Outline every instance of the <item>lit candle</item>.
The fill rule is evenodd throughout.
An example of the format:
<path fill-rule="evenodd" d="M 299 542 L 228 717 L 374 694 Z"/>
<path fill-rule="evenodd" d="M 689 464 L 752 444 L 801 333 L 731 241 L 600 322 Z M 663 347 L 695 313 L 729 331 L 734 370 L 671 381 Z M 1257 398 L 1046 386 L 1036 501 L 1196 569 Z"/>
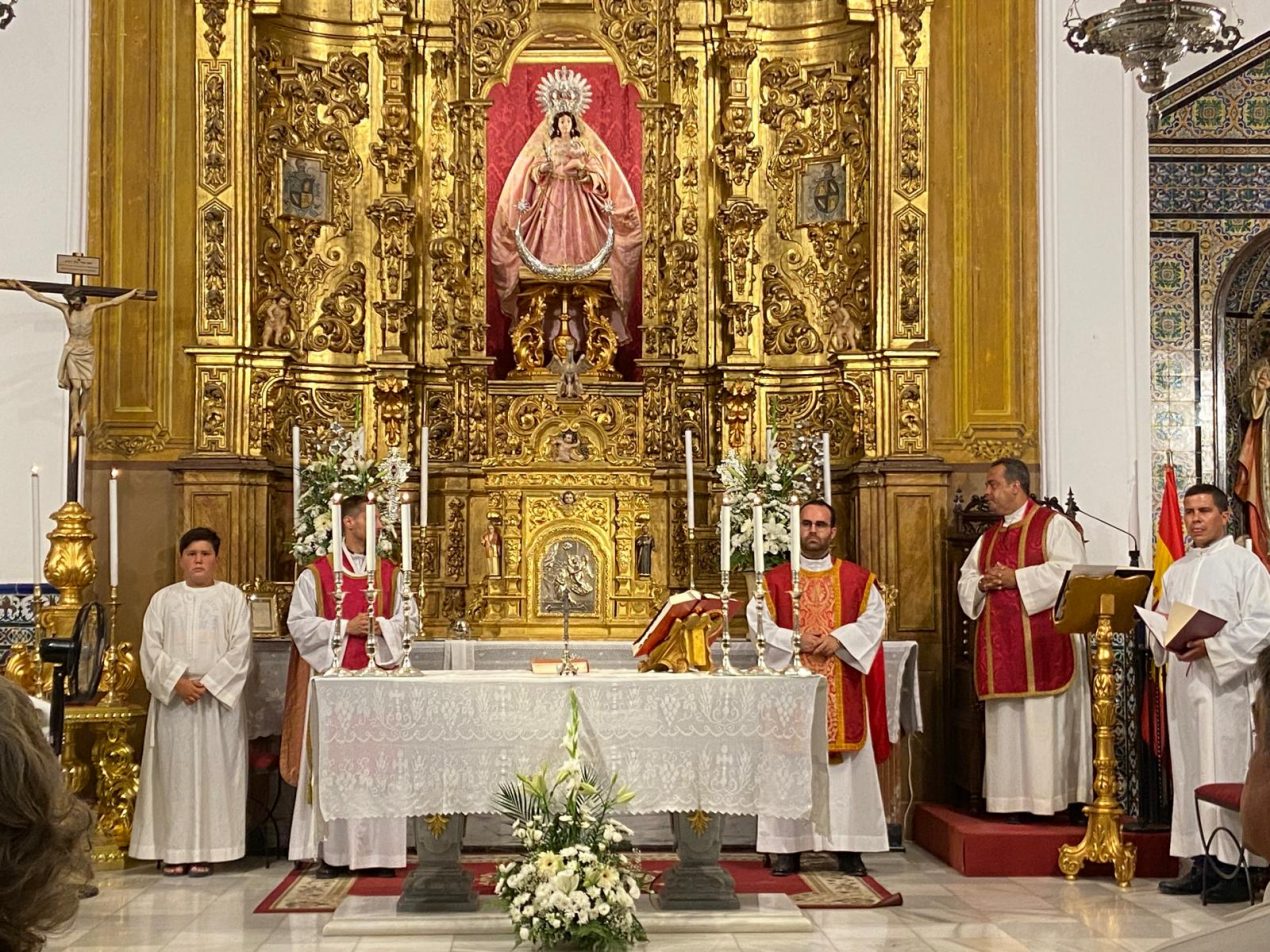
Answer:
<path fill-rule="evenodd" d="M 429 427 L 425 425 L 421 431 L 420 489 L 420 513 L 419 520 L 421 527 L 426 527 L 428 518 L 428 478 L 429 456 Z"/>
<path fill-rule="evenodd" d="M 731 562 L 731 506 L 727 503 L 723 503 L 720 509 L 720 566 L 722 574 L 730 572 Z"/>
<path fill-rule="evenodd" d="M 764 571 L 763 510 L 762 503 L 755 503 L 752 508 L 753 536 L 753 558 L 755 571 L 759 573 Z"/>
<path fill-rule="evenodd" d="M 344 564 L 343 556 L 342 495 L 337 493 L 331 497 L 329 504 L 331 524 L 331 534 L 330 551 L 332 556 L 335 575 L 342 576 Z"/>
<path fill-rule="evenodd" d="M 687 493 L 687 525 L 689 529 L 695 528 L 694 479 L 693 464 L 693 448 L 692 433 L 690 429 L 685 429 L 684 435 Z"/>
<path fill-rule="evenodd" d="M 82 506 L 85 497 L 86 489 L 85 483 L 86 463 L 86 454 L 87 442 L 84 436 L 80 434 L 77 438 L 78 475 L 76 491 L 76 501 Z"/>
<path fill-rule="evenodd" d="M 401 538 L 402 570 L 409 573 L 412 569 L 412 552 L 411 545 L 412 519 L 411 506 L 408 495 L 403 494 L 403 498 L 400 509 L 401 517 Z"/>
<path fill-rule="evenodd" d="M 38 466 L 32 466 L 31 473 L 32 521 L 33 531 L 33 581 L 37 586 L 42 582 L 41 557 L 41 514 L 39 471 Z"/>
<path fill-rule="evenodd" d="M 292 471 L 293 493 L 293 529 L 298 528 L 301 520 L 301 431 L 299 426 L 293 426 L 291 431 L 292 443 Z"/>
<path fill-rule="evenodd" d="M 117 587 L 119 583 L 119 541 L 118 518 L 118 469 L 112 467 L 109 484 L 109 569 L 110 585 L 112 589 Z"/>
<path fill-rule="evenodd" d="M 375 500 L 375 494 L 372 492 L 367 494 L 367 502 L 365 508 L 365 566 L 368 576 L 374 579 L 377 567 L 377 508 Z"/>
<path fill-rule="evenodd" d="M 829 432 L 823 431 L 821 435 L 822 453 L 822 496 L 826 504 L 832 504 L 830 445 Z"/>
<path fill-rule="evenodd" d="M 790 556 L 791 570 L 794 575 L 798 574 L 800 567 L 801 545 L 801 506 L 796 500 L 789 505 L 790 541 Z"/>

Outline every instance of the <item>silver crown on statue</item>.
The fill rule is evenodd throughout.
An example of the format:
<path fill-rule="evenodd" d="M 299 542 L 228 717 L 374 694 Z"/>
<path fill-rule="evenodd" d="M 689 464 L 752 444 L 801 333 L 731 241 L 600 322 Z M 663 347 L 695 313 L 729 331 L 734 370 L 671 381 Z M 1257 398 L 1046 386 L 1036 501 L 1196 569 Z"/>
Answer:
<path fill-rule="evenodd" d="M 540 82 L 536 94 L 537 100 L 546 117 L 550 121 L 558 114 L 567 112 L 579 119 L 590 106 L 592 93 L 589 82 L 580 74 L 566 66 L 562 66 L 547 74 Z"/>

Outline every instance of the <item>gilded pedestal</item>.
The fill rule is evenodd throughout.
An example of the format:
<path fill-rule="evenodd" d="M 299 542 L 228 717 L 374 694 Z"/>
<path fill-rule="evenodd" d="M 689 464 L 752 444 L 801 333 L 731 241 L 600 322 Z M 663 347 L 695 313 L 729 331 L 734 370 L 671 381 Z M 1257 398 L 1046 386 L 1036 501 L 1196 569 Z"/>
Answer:
<path fill-rule="evenodd" d="M 139 782 L 139 769 L 137 753 L 131 742 L 134 728 L 144 724 L 145 709 L 135 705 L 69 707 L 66 712 L 66 740 L 62 757 L 63 774 L 72 790 L 78 794 L 86 793 L 90 778 L 95 775 L 96 823 L 93 835 L 92 857 L 95 864 L 104 868 L 123 868 L 132 827 L 133 809 Z M 93 737 L 89 764 L 78 758 L 76 740 L 84 731 Z"/>

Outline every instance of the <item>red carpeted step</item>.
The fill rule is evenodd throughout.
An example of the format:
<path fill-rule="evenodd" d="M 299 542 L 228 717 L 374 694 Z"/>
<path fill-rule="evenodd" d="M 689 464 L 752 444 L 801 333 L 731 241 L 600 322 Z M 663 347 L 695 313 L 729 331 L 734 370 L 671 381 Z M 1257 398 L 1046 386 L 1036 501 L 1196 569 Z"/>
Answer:
<path fill-rule="evenodd" d="M 1085 827 L 1072 824 L 1064 817 L 1027 824 L 1012 824 L 983 815 L 975 815 L 937 804 L 919 804 L 914 811 L 913 841 L 966 876 L 1061 876 L 1058 865 L 1058 849 L 1065 844 L 1079 844 Z M 1169 855 L 1169 831 L 1126 833 L 1126 839 L 1137 846 L 1136 878 L 1167 878 L 1177 875 L 1177 861 Z M 1111 864 L 1087 864 L 1080 875 L 1111 876 Z"/>

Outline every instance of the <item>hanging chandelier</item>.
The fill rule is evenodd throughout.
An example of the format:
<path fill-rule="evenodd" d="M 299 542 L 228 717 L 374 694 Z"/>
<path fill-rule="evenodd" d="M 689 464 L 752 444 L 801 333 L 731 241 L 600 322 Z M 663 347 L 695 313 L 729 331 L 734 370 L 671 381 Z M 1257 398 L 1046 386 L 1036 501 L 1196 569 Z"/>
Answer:
<path fill-rule="evenodd" d="M 1063 23 L 1068 30 L 1066 41 L 1073 51 L 1118 56 L 1126 71 L 1135 71 L 1137 84 L 1145 93 L 1154 94 L 1164 89 L 1168 81 L 1168 69 L 1188 53 L 1222 52 L 1234 49 L 1242 38 L 1238 26 L 1227 25 L 1227 12 L 1215 4 L 1198 0 L 1123 0 L 1116 8 L 1083 19 L 1074 0 Z"/>

